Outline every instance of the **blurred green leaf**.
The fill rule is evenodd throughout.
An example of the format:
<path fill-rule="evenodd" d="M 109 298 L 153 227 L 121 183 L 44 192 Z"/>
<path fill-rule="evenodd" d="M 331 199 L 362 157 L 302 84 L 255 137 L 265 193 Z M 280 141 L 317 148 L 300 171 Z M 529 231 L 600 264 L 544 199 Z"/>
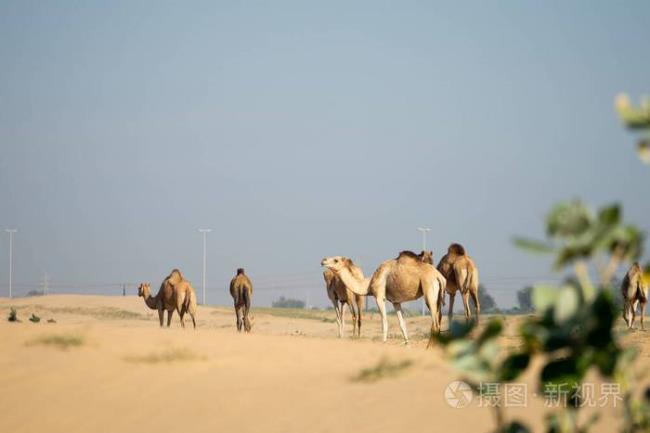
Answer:
<path fill-rule="evenodd" d="M 498 375 L 500 381 L 511 381 L 517 378 L 529 365 L 531 355 L 525 352 L 523 353 L 517 353 L 509 355 L 500 366 Z"/>
<path fill-rule="evenodd" d="M 513 421 L 508 424 L 507 424 L 503 430 L 504 433 L 530 433 L 530 430 L 523 424 L 517 421 Z"/>
<path fill-rule="evenodd" d="M 554 305 L 559 295 L 559 288 L 552 286 L 541 285 L 533 287 L 532 298 L 532 302 L 535 309 L 538 313 L 542 313 Z"/>
<path fill-rule="evenodd" d="M 616 204 L 611 205 L 607 206 L 600 209 L 598 215 L 598 222 L 602 224 L 614 225 L 619 223 L 621 215 L 620 205 Z"/>
<path fill-rule="evenodd" d="M 573 383 L 581 383 L 584 372 L 581 368 L 579 360 L 574 357 L 568 357 L 566 358 L 554 360 L 546 364 L 542 369 L 540 377 L 543 384 L 563 385 L 567 386 Z"/>
<path fill-rule="evenodd" d="M 577 289 L 571 286 L 565 286 L 560 289 L 554 304 L 554 318 L 557 323 L 562 323 L 572 318 L 578 309 L 580 300 L 578 294 Z"/>
<path fill-rule="evenodd" d="M 554 250 L 554 246 L 547 242 L 541 241 L 520 237 L 514 237 L 513 240 L 514 245 L 524 250 L 534 253 L 552 253 Z"/>
<path fill-rule="evenodd" d="M 594 219 L 593 215 L 589 208 L 580 201 L 558 203 L 546 217 L 547 234 L 552 237 L 567 237 L 578 236 L 589 229 Z"/>
<path fill-rule="evenodd" d="M 492 319 L 486 326 L 479 336 L 477 342 L 480 345 L 491 339 L 496 337 L 501 334 L 502 330 L 503 330 L 503 326 L 502 322 L 498 319 Z"/>

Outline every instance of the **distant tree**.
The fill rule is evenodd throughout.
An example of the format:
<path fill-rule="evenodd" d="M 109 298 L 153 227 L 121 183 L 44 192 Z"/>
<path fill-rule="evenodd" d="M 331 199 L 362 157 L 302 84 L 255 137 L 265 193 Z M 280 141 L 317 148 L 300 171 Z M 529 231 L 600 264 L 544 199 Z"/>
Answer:
<path fill-rule="evenodd" d="M 532 303 L 531 299 L 532 287 L 529 286 L 522 289 L 517 292 L 517 300 L 519 305 L 519 309 L 523 312 L 528 312 L 532 311 Z"/>
<path fill-rule="evenodd" d="M 305 308 L 305 302 L 301 300 L 286 298 L 282 296 L 277 300 L 272 303 L 272 308 L 298 308 L 302 309 Z"/>
<path fill-rule="evenodd" d="M 497 309 L 497 305 L 494 299 L 488 292 L 486 288 L 480 284 L 478 293 L 479 295 L 479 300 L 482 312 L 489 312 Z"/>
<path fill-rule="evenodd" d="M 42 296 L 44 295 L 43 291 L 39 290 L 29 290 L 31 291 L 27 292 L 26 296 L 30 297 L 33 296 Z"/>

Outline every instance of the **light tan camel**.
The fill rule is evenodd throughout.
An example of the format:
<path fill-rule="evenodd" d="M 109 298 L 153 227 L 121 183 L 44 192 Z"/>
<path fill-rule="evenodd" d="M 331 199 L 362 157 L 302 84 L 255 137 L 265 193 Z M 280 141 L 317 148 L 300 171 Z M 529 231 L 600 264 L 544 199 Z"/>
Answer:
<path fill-rule="evenodd" d="M 151 296 L 150 283 L 141 283 L 138 289 L 138 295 L 143 297 L 146 305 L 151 309 L 157 310 L 159 315 L 160 326 L 163 327 L 164 311 L 167 310 L 167 326 L 170 326 L 172 317 L 174 310 L 178 311 L 182 327 L 185 327 L 184 322 L 184 313 L 189 312 L 195 329 L 196 327 L 196 296 L 193 289 L 188 281 L 183 279 L 182 275 L 178 269 L 174 269 L 170 274 L 162 283 L 160 288 L 156 296 Z"/>
<path fill-rule="evenodd" d="M 424 296 L 431 313 L 432 323 L 432 335 L 440 329 L 438 310 L 441 306 L 444 291 L 446 284 L 445 278 L 430 264 L 423 262 L 419 256 L 411 252 L 404 251 L 395 259 L 388 260 L 382 263 L 371 277 L 370 281 L 356 277 L 350 271 L 350 259 L 343 257 L 331 257 L 323 259 L 321 264 L 326 267 L 335 271 L 352 291 L 361 295 L 371 295 L 375 297 L 382 319 L 383 342 L 387 340 L 388 327 L 385 303 L 386 299 L 392 303 L 396 312 L 405 343 L 408 343 L 408 336 L 402 312 L 401 304 Z"/>
<path fill-rule="evenodd" d="M 237 330 L 241 333 L 242 326 L 246 333 L 251 331 L 252 325 L 249 316 L 253 291 L 252 283 L 245 273 L 243 268 L 238 268 L 236 275 L 230 282 L 230 293 L 233 298 L 236 317 Z"/>
<path fill-rule="evenodd" d="M 453 317 L 453 306 L 456 293 L 460 291 L 462 297 L 466 319 L 468 322 L 472 316 L 469 303 L 470 296 L 475 306 L 477 323 L 480 315 L 480 304 L 478 296 L 479 278 L 478 270 L 471 258 L 467 255 L 463 246 L 453 242 L 448 248 L 448 252 L 440 261 L 437 268 L 444 275 L 447 280 L 447 285 L 446 290 L 450 297 L 450 303 L 448 313 L 449 325 Z"/>
<path fill-rule="evenodd" d="M 338 329 L 338 335 L 339 339 L 343 336 L 345 324 L 344 315 L 345 304 L 348 306 L 352 316 L 353 324 L 353 336 L 360 336 L 362 317 L 362 313 L 364 306 L 364 296 L 356 294 L 350 290 L 333 270 L 326 268 L 323 273 L 323 275 L 326 285 L 327 294 L 334 307 Z M 362 279 L 364 275 L 359 268 L 359 270 Z"/>
<path fill-rule="evenodd" d="M 643 271 L 639 263 L 634 263 L 625 276 L 621 286 L 621 290 L 624 302 L 623 317 L 626 322 L 629 330 L 633 327 L 636 316 L 637 307 L 640 306 L 640 315 L 641 329 L 644 329 L 644 319 L 646 303 L 648 302 L 648 287 L 643 278 Z"/>

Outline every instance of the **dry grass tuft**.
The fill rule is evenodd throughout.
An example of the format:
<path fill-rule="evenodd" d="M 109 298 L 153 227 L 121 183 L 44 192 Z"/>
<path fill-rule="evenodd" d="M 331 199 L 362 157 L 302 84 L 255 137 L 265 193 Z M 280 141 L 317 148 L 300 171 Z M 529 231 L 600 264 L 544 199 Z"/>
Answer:
<path fill-rule="evenodd" d="M 409 360 L 395 361 L 396 362 L 391 361 L 386 358 L 381 358 L 379 362 L 375 366 L 362 369 L 357 375 L 352 378 L 353 381 L 370 383 L 378 381 L 382 379 L 398 376 L 413 365 L 413 361 Z"/>
<path fill-rule="evenodd" d="M 42 345 L 53 346 L 57 348 L 62 350 L 66 350 L 72 347 L 78 347 L 82 346 L 85 342 L 84 338 L 80 335 L 74 334 L 53 334 L 39 337 L 28 342 L 27 345 Z"/>
<path fill-rule="evenodd" d="M 206 358 L 185 348 L 178 348 L 176 349 L 171 349 L 159 352 L 153 352 L 146 355 L 132 356 L 128 356 L 124 358 L 125 361 L 135 363 L 157 364 L 164 363 L 183 362 L 202 361 Z"/>

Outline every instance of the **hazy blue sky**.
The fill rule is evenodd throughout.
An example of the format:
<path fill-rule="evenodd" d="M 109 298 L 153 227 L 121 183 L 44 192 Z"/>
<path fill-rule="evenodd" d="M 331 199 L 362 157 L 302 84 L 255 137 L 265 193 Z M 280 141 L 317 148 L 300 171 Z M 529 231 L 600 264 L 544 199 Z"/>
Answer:
<path fill-rule="evenodd" d="M 542 235 L 542 218 L 553 202 L 579 197 L 597 206 L 620 198 L 628 220 L 648 230 L 650 170 L 636 159 L 633 137 L 622 129 L 612 108 L 613 97 L 622 90 L 635 96 L 650 92 L 650 1 L 464 2 L 212 2 L 46 2 L 1 1 L 0 7 L 0 228 L 19 228 L 15 245 L 15 292 L 26 293 L 47 271 L 54 286 L 89 292 L 118 293 L 109 283 L 149 281 L 157 285 L 170 269 L 178 266 L 200 290 L 202 245 L 198 227 L 213 227 L 208 246 L 208 302 L 230 303 L 225 288 L 236 267 L 245 266 L 257 287 L 256 302 L 264 305 L 280 295 L 310 297 L 310 303 L 326 305 L 319 261 L 325 255 L 347 255 L 360 263 L 367 274 L 402 249 L 420 247 L 419 225 L 431 226 L 430 243 L 437 261 L 451 241 L 463 242 L 478 264 L 483 282 L 502 305 L 511 305 L 517 288 L 552 276 L 547 261 L 517 251 L 509 241 L 514 234 Z M 8 236 L 3 232 L 0 254 L 0 292 L 7 295 Z"/>

